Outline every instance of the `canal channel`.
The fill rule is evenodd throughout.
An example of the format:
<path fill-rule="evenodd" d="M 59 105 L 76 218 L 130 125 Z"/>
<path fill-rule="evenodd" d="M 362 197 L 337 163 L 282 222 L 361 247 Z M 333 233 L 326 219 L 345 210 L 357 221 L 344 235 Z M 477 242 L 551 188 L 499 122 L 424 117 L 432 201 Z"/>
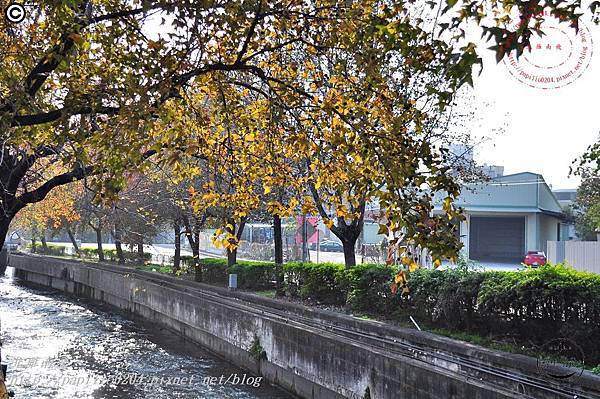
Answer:
<path fill-rule="evenodd" d="M 6 276 L 0 277 L 0 305 L 2 352 L 2 362 L 8 365 L 7 386 L 20 399 L 51 398 L 55 399 L 106 398 L 127 399 L 160 398 L 269 399 L 287 399 L 292 397 L 261 379 L 223 361 L 194 344 L 158 327 L 133 321 L 109 308 L 51 291 L 24 286 L 12 277 L 12 269 L 8 268 Z"/>

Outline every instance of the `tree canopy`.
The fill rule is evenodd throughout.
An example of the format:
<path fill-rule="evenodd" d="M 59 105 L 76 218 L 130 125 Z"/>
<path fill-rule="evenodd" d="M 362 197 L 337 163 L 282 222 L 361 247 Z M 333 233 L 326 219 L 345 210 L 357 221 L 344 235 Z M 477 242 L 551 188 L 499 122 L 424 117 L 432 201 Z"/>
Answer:
<path fill-rule="evenodd" d="M 361 202 L 373 201 L 386 211 L 382 229 L 402 234 L 403 239 L 430 248 L 435 257 L 453 257 L 459 247 L 449 227 L 461 214 L 452 204 L 460 189 L 446 168 L 444 149 L 431 140 L 428 130 L 453 103 L 458 89 L 472 82 L 473 71 L 481 62 L 476 45 L 465 41 L 466 24 L 475 21 L 490 40 L 499 60 L 511 50 L 521 54 L 532 34 L 542 29 L 540 11 L 547 7 L 576 28 L 579 15 L 578 2 L 496 0 L 460 2 L 453 0 L 433 2 L 359 0 L 355 1 L 172 1 L 72 0 L 67 2 L 39 1 L 22 23 L 0 25 L 0 132 L 3 141 L 0 176 L 3 187 L 0 235 L 3 242 L 10 221 L 25 205 L 43 200 L 53 188 L 86 178 L 107 198 L 124 188 L 128 170 L 144 171 L 147 158 L 171 167 L 180 180 L 209 176 L 201 187 L 190 187 L 196 210 L 218 207 L 226 213 L 223 242 L 230 242 L 232 220 L 238 222 L 263 201 L 276 214 L 318 212 L 330 226 L 350 225 L 361 217 Z M 49 177 L 35 174 L 36 166 L 44 162 L 59 165 L 61 171 Z M 432 215 L 432 193 L 445 192 L 443 215 Z M 283 198 L 272 195 L 277 189 L 292 187 L 294 195 Z M 522 21 L 514 33 L 506 27 L 516 18 Z"/>

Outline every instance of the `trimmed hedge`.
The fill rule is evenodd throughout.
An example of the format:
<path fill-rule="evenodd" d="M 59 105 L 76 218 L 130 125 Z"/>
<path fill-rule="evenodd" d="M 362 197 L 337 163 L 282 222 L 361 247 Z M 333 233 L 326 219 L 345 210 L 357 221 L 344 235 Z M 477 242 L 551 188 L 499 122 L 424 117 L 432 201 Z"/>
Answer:
<path fill-rule="evenodd" d="M 394 269 L 384 265 L 364 264 L 348 269 L 344 265 L 331 263 L 322 263 L 318 264 L 297 262 L 289 262 L 283 265 L 284 289 L 287 296 L 324 304 L 342 306 L 348 303 L 353 309 L 368 311 L 378 310 L 385 311 L 393 304 L 398 304 L 399 296 L 392 294 L 390 287 L 395 273 Z M 267 262 L 241 261 L 229 268 L 226 259 L 204 258 L 199 261 L 203 271 L 203 281 L 208 283 L 227 284 L 227 274 L 234 273 L 238 275 L 238 287 L 255 290 L 274 289 L 276 285 L 277 272 L 274 264 Z"/>
<path fill-rule="evenodd" d="M 236 264 L 226 269 L 226 274 L 238 274 L 238 286 L 245 289 L 262 290 L 274 288 L 274 282 L 276 278 L 274 265 L 269 263 L 257 262 L 241 261 Z"/>
<path fill-rule="evenodd" d="M 541 345 L 555 338 L 568 338 L 577 343 L 585 354 L 587 364 L 600 364 L 600 275 L 582 272 L 560 265 L 548 265 L 540 268 L 511 272 L 469 272 L 457 270 L 420 270 L 411 274 L 409 278 L 410 294 L 402 300 L 404 309 L 432 326 L 496 336 L 513 336 L 520 341 Z"/>
<path fill-rule="evenodd" d="M 347 302 L 350 307 L 355 310 L 377 313 L 384 315 L 388 315 L 396 310 L 401 301 L 401 296 L 392 293 L 391 287 L 396 270 L 393 268 L 385 265 L 369 264 L 360 264 L 344 271 L 346 282 L 348 289 Z"/>
<path fill-rule="evenodd" d="M 244 289 L 261 290 L 274 288 L 275 282 L 275 264 L 267 262 L 245 261 L 239 261 L 234 265 L 228 268 L 226 259 L 214 258 L 204 258 L 199 260 L 200 267 L 202 268 L 202 279 L 204 282 L 225 285 L 228 283 L 228 274 L 238 274 L 238 287 Z M 185 261 L 186 265 L 189 261 L 193 267 L 193 257 Z"/>
<path fill-rule="evenodd" d="M 570 338 L 580 346 L 590 364 L 600 363 L 600 275 L 581 272 L 561 265 L 511 272 L 482 272 L 459 269 L 438 270 L 420 269 L 408 275 L 409 295 L 393 294 L 391 288 L 396 269 L 385 265 L 363 264 L 348 269 L 339 264 L 324 263 L 320 264 L 290 262 L 283 265 L 284 289 L 287 296 L 327 305 L 346 306 L 352 310 L 388 317 L 401 316 L 405 321 L 410 314 L 426 326 L 491 336 L 509 336 L 521 341 L 540 345 L 560 337 Z M 274 263 L 240 261 L 228 269 L 226 259 L 201 259 L 204 281 L 226 285 L 228 273 L 237 273 L 239 288 L 258 290 L 274 289 L 277 273 Z"/>
<path fill-rule="evenodd" d="M 314 264 L 310 263 L 290 262 L 283 266 L 285 286 L 287 295 L 294 297 L 298 297 L 304 300 L 311 300 L 326 304 L 340 305 L 345 303 L 347 294 L 347 280 L 344 272 L 345 268 L 344 265 L 329 263 Z"/>
<path fill-rule="evenodd" d="M 61 245 L 51 244 L 47 244 L 47 247 L 45 248 L 40 244 L 39 243 L 36 247 L 36 252 L 40 254 L 42 254 L 54 256 L 64 256 L 65 254 L 65 246 Z"/>
<path fill-rule="evenodd" d="M 84 258 L 93 259 L 98 259 L 98 248 L 80 248 L 80 252 Z M 118 257 L 116 249 L 103 249 L 103 253 L 106 260 L 112 262 L 118 262 Z M 126 262 L 136 262 L 139 260 L 137 252 L 132 252 L 123 250 L 123 254 Z M 149 262 L 152 258 L 152 254 L 144 251 L 144 261 Z"/>

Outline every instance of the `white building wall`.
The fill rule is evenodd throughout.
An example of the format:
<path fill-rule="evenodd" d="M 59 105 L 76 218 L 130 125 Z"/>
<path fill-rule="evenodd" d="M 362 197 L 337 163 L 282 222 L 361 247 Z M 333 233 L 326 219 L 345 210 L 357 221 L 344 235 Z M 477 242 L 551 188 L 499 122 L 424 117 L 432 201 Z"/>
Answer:
<path fill-rule="evenodd" d="M 386 239 L 386 236 L 381 234 L 377 234 L 379 229 L 379 224 L 372 222 L 365 222 L 363 227 L 364 231 L 363 235 L 365 244 L 379 244 L 382 240 Z"/>
<path fill-rule="evenodd" d="M 460 241 L 462 242 L 463 246 L 462 251 L 463 249 L 464 253 L 469 254 L 469 230 L 470 216 L 468 213 L 465 220 L 460 222 Z"/>
<path fill-rule="evenodd" d="M 540 241 L 538 250 L 539 249 L 546 252 L 547 250 L 547 242 L 557 240 L 558 228 L 560 223 L 558 219 L 554 217 L 543 214 L 539 215 L 540 224 L 539 239 Z"/>
<path fill-rule="evenodd" d="M 525 240 L 525 247 L 526 251 L 536 250 L 540 249 L 538 247 L 539 244 L 538 237 L 539 222 L 537 213 L 533 213 L 526 216 L 525 229 L 526 229 Z"/>

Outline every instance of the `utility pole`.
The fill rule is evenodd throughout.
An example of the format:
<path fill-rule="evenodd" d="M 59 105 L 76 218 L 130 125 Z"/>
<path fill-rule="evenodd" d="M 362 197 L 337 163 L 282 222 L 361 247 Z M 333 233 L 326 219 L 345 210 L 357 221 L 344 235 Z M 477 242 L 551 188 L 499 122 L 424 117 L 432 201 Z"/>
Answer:
<path fill-rule="evenodd" d="M 307 220 L 305 213 L 302 218 L 302 262 L 307 262 L 309 257 L 308 256 L 308 252 L 307 235 L 308 237 Z"/>

